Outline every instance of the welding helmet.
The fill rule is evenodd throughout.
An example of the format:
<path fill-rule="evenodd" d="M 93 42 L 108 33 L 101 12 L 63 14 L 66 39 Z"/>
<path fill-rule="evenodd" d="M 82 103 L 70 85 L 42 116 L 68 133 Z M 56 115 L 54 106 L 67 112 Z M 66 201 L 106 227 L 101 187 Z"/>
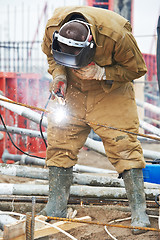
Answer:
<path fill-rule="evenodd" d="M 77 69 L 80 68 L 84 67 L 91 63 L 95 54 L 96 46 L 93 39 L 92 38 L 91 32 L 89 26 L 89 24 L 83 21 L 79 20 L 73 20 L 66 23 L 61 27 L 59 32 L 57 31 L 54 32 L 53 37 L 52 47 L 53 57 L 54 59 L 58 64 Z M 79 41 L 72 39 L 67 38 L 63 36 L 59 33 L 67 24 L 73 22 L 78 22 L 85 25 L 88 31 L 88 33 L 87 38 L 83 41 Z M 74 54 L 69 53 L 64 51 L 62 53 L 59 43 L 61 43 L 71 47 L 79 49 L 78 53 Z"/>

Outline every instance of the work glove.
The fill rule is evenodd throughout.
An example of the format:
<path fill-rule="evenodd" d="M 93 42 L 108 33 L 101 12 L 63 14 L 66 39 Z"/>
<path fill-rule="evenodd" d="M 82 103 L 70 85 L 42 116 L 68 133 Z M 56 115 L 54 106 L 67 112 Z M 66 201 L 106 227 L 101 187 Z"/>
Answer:
<path fill-rule="evenodd" d="M 63 95 L 63 97 L 65 97 L 67 86 L 67 79 L 65 75 L 60 75 L 56 76 L 53 80 L 50 85 L 50 92 L 58 93 Z"/>
<path fill-rule="evenodd" d="M 78 69 L 73 69 L 72 71 L 74 74 L 75 75 L 79 78 L 85 80 L 106 80 L 105 72 L 105 68 L 103 67 L 101 67 L 96 64 L 89 64 L 88 66 Z"/>

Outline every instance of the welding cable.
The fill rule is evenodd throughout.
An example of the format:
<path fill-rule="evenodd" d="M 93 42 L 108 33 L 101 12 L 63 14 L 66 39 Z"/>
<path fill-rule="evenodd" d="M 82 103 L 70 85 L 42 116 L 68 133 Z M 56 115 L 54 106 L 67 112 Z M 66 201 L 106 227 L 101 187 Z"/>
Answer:
<path fill-rule="evenodd" d="M 47 143 L 44 137 L 42 129 L 42 123 L 45 112 L 44 110 L 41 115 L 41 117 L 39 125 L 41 135 L 43 140 L 46 147 L 47 149 Z M 48 98 L 47 102 L 44 108 L 45 111 L 47 107 L 52 95 L 52 94 L 51 92 Z"/>
<path fill-rule="evenodd" d="M 56 229 L 67 236 L 73 240 L 79 240 L 77 239 L 65 231 L 58 227 L 47 222 L 43 221 L 39 219 L 36 219 L 34 220 L 45 224 Z M 26 219 L 26 215 L 25 214 L 21 214 L 14 212 L 6 212 L 0 211 L 0 215 L 4 215 L 5 214 L 19 216 L 24 219 L 25 217 Z"/>
<path fill-rule="evenodd" d="M 160 141 L 160 137 L 152 136 L 140 133 L 133 132 L 126 130 L 115 127 L 110 126 L 103 124 L 102 124 L 95 122 L 88 121 L 84 119 L 75 117 L 76 116 L 71 115 L 72 118 L 82 122 L 90 126 L 91 125 L 95 125 L 101 127 L 107 128 L 113 130 L 122 132 L 133 135 L 138 136 L 144 137 L 147 138 L 154 140 Z"/>
<path fill-rule="evenodd" d="M 42 139 L 44 143 L 46 148 L 47 148 L 47 143 L 44 137 L 42 129 L 42 123 L 44 115 L 44 111 L 41 115 L 41 117 L 39 125 L 40 133 L 42 137 Z"/>
<path fill-rule="evenodd" d="M 45 159 L 45 158 L 30 154 L 25 152 L 16 145 L 11 137 L 10 133 L 8 131 L 2 116 L 0 113 L 0 118 L 4 127 L 9 138 L 14 147 L 21 152 L 26 155 L 32 157 L 41 159 Z"/>

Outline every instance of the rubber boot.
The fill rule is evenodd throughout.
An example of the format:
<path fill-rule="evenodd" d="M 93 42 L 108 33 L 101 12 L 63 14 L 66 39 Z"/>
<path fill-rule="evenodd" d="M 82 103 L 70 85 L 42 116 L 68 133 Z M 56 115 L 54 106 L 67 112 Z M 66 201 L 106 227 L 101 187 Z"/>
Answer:
<path fill-rule="evenodd" d="M 73 169 L 72 167 L 70 168 L 63 168 L 52 166 L 53 167 L 49 167 L 49 192 L 48 201 L 44 209 L 43 208 L 39 214 L 40 215 L 55 217 L 62 217 L 66 218 L 67 214 L 67 205 L 69 197 L 70 189 L 70 187 L 72 183 L 73 177 L 73 172 L 72 174 Z"/>
<path fill-rule="evenodd" d="M 150 223 L 148 215 L 146 213 L 146 204 L 144 188 L 143 174 L 142 169 L 130 169 L 132 170 L 127 170 L 122 173 L 122 175 L 124 182 L 127 195 L 129 203 L 131 210 L 131 220 L 132 218 L 131 226 L 142 227 L 149 227 L 150 225 Z M 132 232 L 134 234 L 139 234 L 145 232 L 145 230 L 133 229 Z"/>

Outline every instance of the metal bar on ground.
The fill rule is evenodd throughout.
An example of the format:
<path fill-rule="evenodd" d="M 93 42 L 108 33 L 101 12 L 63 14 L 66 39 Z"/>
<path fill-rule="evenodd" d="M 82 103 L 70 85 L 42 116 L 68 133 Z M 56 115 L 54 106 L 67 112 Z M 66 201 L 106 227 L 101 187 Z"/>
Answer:
<path fill-rule="evenodd" d="M 89 197 L 99 197 L 111 199 L 121 198 L 122 199 L 127 198 L 125 188 L 109 187 L 98 187 L 92 186 L 78 185 L 74 185 L 76 186 L 71 186 L 70 191 L 70 196 Z M 29 195 L 46 196 L 48 195 L 49 187 L 48 185 L 42 185 L 22 184 L 18 184 L 0 183 L 0 188 L 1 190 L 0 195 Z M 146 199 L 152 200 L 156 198 L 154 197 L 159 193 L 159 189 L 145 189 Z"/>
<path fill-rule="evenodd" d="M 3 175 L 22 177 L 35 179 L 48 180 L 48 177 L 49 173 L 48 169 L 38 168 L 31 167 L 25 166 L 20 166 L 12 164 L 0 164 L 0 174 Z M 96 186 L 115 187 L 124 187 L 124 183 L 122 179 L 120 179 L 104 175 L 96 175 L 92 173 L 88 174 L 84 173 L 75 173 L 74 171 L 73 176 L 73 182 L 74 184 L 85 185 Z M 145 187 L 146 188 L 150 188 L 155 189 L 159 188 L 157 184 L 148 183 L 144 183 Z"/>
<path fill-rule="evenodd" d="M 19 161 L 20 164 L 28 164 L 44 166 L 45 164 L 45 160 L 37 158 L 30 157 L 25 155 L 19 155 L 9 154 L 7 150 L 5 150 L 2 156 L 3 163 L 4 162 L 6 162 L 8 160 Z M 104 174 L 111 173 L 117 173 L 116 171 L 105 169 L 93 167 L 83 165 L 75 164 L 77 165 L 73 166 L 73 171 L 82 172 L 99 173 L 106 173 Z"/>

